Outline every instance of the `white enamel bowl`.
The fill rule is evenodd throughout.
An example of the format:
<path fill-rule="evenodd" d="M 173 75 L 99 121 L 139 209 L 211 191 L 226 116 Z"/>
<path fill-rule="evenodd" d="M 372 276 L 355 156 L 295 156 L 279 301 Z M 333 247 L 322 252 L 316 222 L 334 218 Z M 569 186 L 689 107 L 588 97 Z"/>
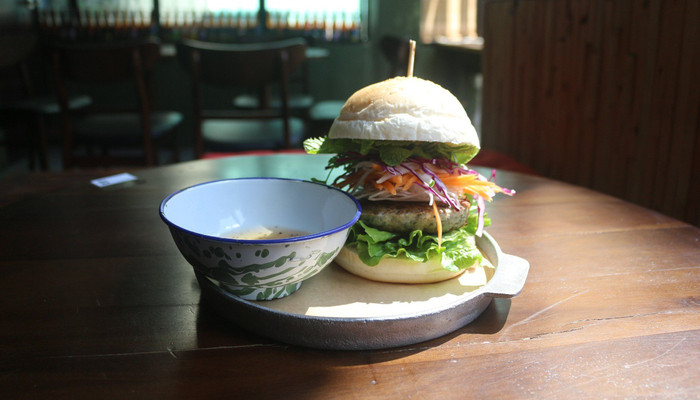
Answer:
<path fill-rule="evenodd" d="M 248 300 L 266 300 L 284 297 L 298 290 L 302 282 L 318 273 L 335 258 L 347 238 L 349 229 L 359 218 L 361 209 L 357 200 L 343 191 L 321 184 L 298 180 L 274 178 L 243 178 L 208 182 L 189 187 L 167 196 L 160 205 L 160 216 L 167 225 L 179 250 L 198 273 L 216 282 L 229 293 Z M 276 232 L 291 232 L 301 236 L 274 238 Z M 270 235 L 260 236 L 261 232 Z"/>

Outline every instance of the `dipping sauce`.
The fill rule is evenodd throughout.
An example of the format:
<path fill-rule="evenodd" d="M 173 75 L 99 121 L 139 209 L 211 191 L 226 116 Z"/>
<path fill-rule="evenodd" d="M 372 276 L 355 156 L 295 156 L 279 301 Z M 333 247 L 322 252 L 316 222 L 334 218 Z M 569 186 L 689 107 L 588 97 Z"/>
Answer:
<path fill-rule="evenodd" d="M 245 240 L 272 240 L 292 238 L 307 235 L 310 233 L 308 232 L 275 226 L 271 227 L 264 227 L 260 226 L 253 229 L 232 231 L 225 235 L 225 237 L 234 239 Z"/>

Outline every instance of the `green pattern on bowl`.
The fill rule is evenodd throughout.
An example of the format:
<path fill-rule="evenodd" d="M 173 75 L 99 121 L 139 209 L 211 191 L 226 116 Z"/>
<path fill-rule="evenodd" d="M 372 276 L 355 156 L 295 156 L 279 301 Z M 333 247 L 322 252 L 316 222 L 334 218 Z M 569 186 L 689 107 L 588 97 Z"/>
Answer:
<path fill-rule="evenodd" d="M 345 240 L 345 234 L 334 240 L 330 237 L 322 237 L 308 240 L 314 245 L 290 246 L 284 243 L 238 246 L 223 246 L 205 238 L 195 237 L 187 233 L 171 227 L 171 233 L 179 250 L 196 271 L 220 283 L 221 287 L 233 294 L 248 300 L 268 300 L 287 296 L 300 288 L 302 281 L 311 277 L 319 272 L 337 255 Z"/>
<path fill-rule="evenodd" d="M 356 222 L 360 214 L 360 204 L 351 196 L 337 189 L 316 183 L 272 178 L 251 178 L 217 181 L 200 184 L 172 194 L 161 203 L 161 217 L 168 226 L 177 247 L 196 272 L 217 283 L 220 287 L 235 295 L 248 300 L 269 300 L 290 295 L 300 288 L 302 282 L 320 272 L 339 252 L 347 237 L 350 226 Z M 255 226 L 281 226 L 304 234 L 288 238 L 255 240 L 235 239 L 230 234 L 232 229 L 248 229 Z M 285 198 L 272 209 L 268 203 L 258 199 Z"/>

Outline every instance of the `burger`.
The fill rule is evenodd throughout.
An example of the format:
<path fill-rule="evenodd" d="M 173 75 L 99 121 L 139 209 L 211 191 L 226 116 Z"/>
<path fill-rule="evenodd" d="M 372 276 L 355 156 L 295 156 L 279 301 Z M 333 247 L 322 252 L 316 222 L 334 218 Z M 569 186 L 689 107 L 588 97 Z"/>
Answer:
<path fill-rule="evenodd" d="M 347 191 L 360 201 L 362 208 L 360 220 L 352 227 L 345 245 L 334 261 L 351 273 L 376 281 L 404 283 L 430 283 L 452 278 L 481 263 L 483 257 L 476 245 L 475 236 L 480 236 L 490 221 L 485 214 L 485 203 L 499 193 L 511 195 L 515 192 L 501 187 L 489 179 L 466 166 L 480 149 L 479 138 L 464 108 L 453 94 L 433 82 L 415 77 L 397 77 L 364 87 L 349 97 L 325 137 L 307 139 L 304 143 L 306 152 L 312 154 L 327 153 L 334 154 L 327 167 L 330 171 L 326 183 Z M 333 172 L 340 173 L 332 182 L 328 182 Z"/>

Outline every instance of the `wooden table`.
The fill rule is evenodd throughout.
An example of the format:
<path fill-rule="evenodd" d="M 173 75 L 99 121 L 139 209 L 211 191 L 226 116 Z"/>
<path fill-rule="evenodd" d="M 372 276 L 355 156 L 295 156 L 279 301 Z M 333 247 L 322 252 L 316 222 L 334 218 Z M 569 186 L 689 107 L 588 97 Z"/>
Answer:
<path fill-rule="evenodd" d="M 518 190 L 516 197 L 498 197 L 488 208 L 493 223 L 489 230 L 505 252 L 523 257 L 532 265 L 523 292 L 513 299 L 496 299 L 475 322 L 440 339 L 407 347 L 374 351 L 324 351 L 285 345 L 247 332 L 200 304 L 200 291 L 191 268 L 179 253 L 158 214 L 158 204 L 171 191 L 207 180 L 256 175 L 308 178 L 324 176 L 325 156 L 280 155 L 196 161 L 132 172 L 140 178 L 138 183 L 100 190 L 88 181 L 105 173 L 92 172 L 29 176 L 5 182 L 0 192 L 0 398 L 286 398 L 322 399 L 343 398 L 611 398 L 650 396 L 685 398 L 700 397 L 700 229 L 620 200 L 593 191 L 539 177 L 500 171 L 498 183 Z"/>

